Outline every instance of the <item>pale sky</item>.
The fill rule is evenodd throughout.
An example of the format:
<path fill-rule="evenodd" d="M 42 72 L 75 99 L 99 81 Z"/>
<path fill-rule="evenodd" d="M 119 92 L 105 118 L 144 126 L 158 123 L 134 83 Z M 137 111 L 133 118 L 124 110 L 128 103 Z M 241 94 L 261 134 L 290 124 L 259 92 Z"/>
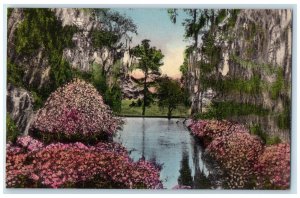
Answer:
<path fill-rule="evenodd" d="M 162 50 L 162 52 L 165 56 L 163 60 L 164 64 L 161 68 L 162 73 L 167 75 L 171 77 L 180 77 L 181 74 L 179 70 L 180 65 L 183 63 L 183 56 L 184 50 L 188 43 L 183 41 L 184 29 L 182 23 L 184 12 L 179 16 L 176 24 L 173 24 L 168 16 L 167 9 L 141 9 L 135 8 L 137 9 L 113 9 L 133 19 L 134 22 L 137 26 L 138 35 L 134 36 L 132 43 L 132 47 L 140 43 L 143 39 L 147 39 L 151 40 L 150 45 Z"/>

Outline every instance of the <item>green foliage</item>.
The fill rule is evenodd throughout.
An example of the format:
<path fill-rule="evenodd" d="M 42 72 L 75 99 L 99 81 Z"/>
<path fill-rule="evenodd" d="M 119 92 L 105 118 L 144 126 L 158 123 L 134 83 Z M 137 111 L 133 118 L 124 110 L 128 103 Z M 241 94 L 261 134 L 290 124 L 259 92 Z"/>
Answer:
<path fill-rule="evenodd" d="M 266 143 L 268 145 L 276 145 L 282 142 L 280 138 L 277 136 L 273 137 L 268 137 Z"/>
<path fill-rule="evenodd" d="M 143 100 L 136 99 L 138 100 L 133 99 L 129 100 L 129 99 L 122 100 L 122 105 L 121 112 L 117 114 L 124 116 L 142 116 L 142 109 L 141 107 L 143 102 L 141 101 Z M 145 112 L 145 116 L 154 117 L 167 117 L 164 115 L 167 115 L 168 111 L 166 108 L 163 109 L 159 107 L 157 102 L 154 101 L 151 105 L 147 107 L 147 111 Z M 172 117 L 188 117 L 189 115 L 189 107 L 187 107 L 183 105 L 179 105 L 172 113 Z M 131 105 L 134 102 L 136 104 L 135 106 Z"/>
<path fill-rule="evenodd" d="M 53 85 L 52 91 L 64 84 L 72 80 L 73 75 L 72 74 L 72 69 L 69 64 L 66 60 L 62 59 L 61 55 L 54 53 L 53 53 L 50 59 L 50 64 L 52 64 L 50 72 L 50 78 L 52 79 Z"/>
<path fill-rule="evenodd" d="M 105 100 L 106 104 L 107 104 L 111 107 L 114 112 L 118 112 L 119 113 L 121 112 L 122 100 L 122 94 L 120 86 L 117 84 L 118 85 L 114 85 L 112 88 L 108 89 L 107 90 L 105 94 Z"/>
<path fill-rule="evenodd" d="M 98 48 L 108 47 L 112 47 L 119 39 L 118 36 L 110 32 L 103 31 L 97 30 L 93 30 L 91 34 L 92 38 L 92 41 L 93 47 Z"/>
<path fill-rule="evenodd" d="M 160 50 L 150 46 L 150 40 L 144 39 L 146 40 L 142 40 L 141 45 L 139 45 L 135 46 L 132 50 L 132 55 L 139 59 L 139 62 L 136 68 L 136 69 L 140 69 L 143 73 L 145 77 L 137 81 L 143 86 L 143 96 L 142 115 L 145 115 L 145 109 L 146 105 L 152 101 L 151 98 L 151 94 L 148 89 L 149 89 L 150 85 L 153 85 L 153 81 L 149 82 L 150 76 L 152 79 L 155 78 L 161 75 L 159 69 L 163 64 L 162 60 L 164 56 Z"/>
<path fill-rule="evenodd" d="M 72 78 L 72 70 L 68 62 L 63 59 L 63 49 L 68 47 L 70 48 L 74 46 L 72 39 L 73 35 L 78 29 L 74 26 L 62 26 L 61 21 L 58 20 L 53 12 L 49 9 L 23 9 L 24 13 L 24 19 L 17 29 L 15 35 L 15 47 L 16 51 L 20 57 L 32 57 L 37 55 L 41 51 L 43 52 L 41 58 L 48 59 L 51 67 L 50 72 L 50 83 L 48 84 L 41 90 L 35 85 L 27 85 L 22 82 L 21 86 L 23 86 L 33 93 L 33 95 L 37 102 L 35 108 L 39 107 L 44 102 L 51 92 L 63 84 L 71 80 Z M 15 69 L 8 69 L 8 77 L 10 82 L 12 77 L 16 81 L 20 81 L 20 75 L 22 78 L 22 71 L 16 71 Z M 12 66 L 8 64 L 8 68 Z M 15 83 L 14 83 L 16 85 L 20 85 Z M 17 69 L 21 70 L 21 68 Z"/>
<path fill-rule="evenodd" d="M 240 10 L 238 9 L 232 9 L 228 12 L 230 12 L 230 16 L 228 20 L 227 26 L 231 28 L 232 27 L 234 27 L 239 13 L 240 13 Z"/>
<path fill-rule="evenodd" d="M 144 39 L 143 41 L 142 39 L 141 45 L 138 45 L 133 48 L 132 51 L 133 56 L 134 56 L 140 59 L 137 68 L 138 69 L 142 70 L 143 72 L 148 74 L 149 73 L 152 71 L 159 71 L 160 66 L 164 65 L 163 64 L 162 60 L 164 56 L 160 50 L 150 46 L 150 40 Z"/>
<path fill-rule="evenodd" d="M 278 98 L 282 92 L 284 87 L 284 82 L 283 69 L 281 68 L 277 70 L 276 75 L 276 81 L 273 83 L 272 84 L 270 88 L 271 96 L 272 99 L 274 100 Z"/>
<path fill-rule="evenodd" d="M 101 94 L 104 95 L 107 89 L 107 86 L 106 81 L 107 83 L 106 75 L 104 75 L 103 68 L 102 66 L 97 64 L 93 64 L 92 67 L 92 77 L 91 81 L 92 83 Z"/>
<path fill-rule="evenodd" d="M 223 21 L 227 15 L 227 10 L 225 9 L 221 9 L 221 11 L 220 9 L 216 18 L 216 23 L 215 21 L 216 25 L 217 25 Z"/>
<path fill-rule="evenodd" d="M 15 142 L 18 135 L 20 134 L 14 122 L 9 114 L 7 112 L 6 117 L 6 141 L 9 142 L 7 141 Z"/>
<path fill-rule="evenodd" d="M 260 137 L 264 144 L 268 145 L 272 145 L 281 143 L 281 139 L 277 136 L 272 136 L 268 135 L 265 131 L 264 132 L 260 124 L 257 124 L 250 126 L 250 133 L 256 135 Z"/>
<path fill-rule="evenodd" d="M 238 56 L 234 54 L 231 54 L 230 56 L 230 60 L 238 64 L 243 68 L 247 69 L 251 69 L 255 71 L 258 70 L 263 71 L 270 75 L 275 74 L 280 67 L 278 66 L 265 63 L 261 63 L 259 64 L 251 60 L 247 60 L 243 59 Z"/>
<path fill-rule="evenodd" d="M 240 116 L 251 115 L 251 114 L 260 116 L 264 116 L 268 114 L 269 112 L 268 110 L 263 108 L 263 107 L 245 103 L 238 103 L 230 101 L 225 101 L 227 102 L 213 102 L 207 112 L 201 114 L 195 115 L 196 118 L 207 119 L 224 119 L 229 118 L 233 116 Z"/>
<path fill-rule="evenodd" d="M 252 126 L 250 126 L 250 133 L 256 135 L 260 137 L 264 144 L 268 141 L 267 140 L 268 136 L 266 132 L 263 131 L 260 124 L 256 124 Z"/>
<path fill-rule="evenodd" d="M 185 58 L 183 63 L 180 67 L 180 71 L 182 74 L 182 76 L 186 76 L 188 72 L 188 63 L 186 58 Z"/>
<path fill-rule="evenodd" d="M 291 127 L 291 110 L 290 101 L 289 101 L 287 102 L 286 102 L 284 111 L 280 113 L 277 117 L 277 124 L 280 129 L 290 129 Z"/>
<path fill-rule="evenodd" d="M 246 69 L 252 69 L 254 72 L 258 70 L 265 72 L 269 75 L 276 75 L 276 79 L 272 84 L 262 81 L 258 75 L 254 75 L 249 81 L 244 84 L 246 86 L 242 89 L 246 90 L 246 93 L 258 93 L 263 90 L 268 90 L 272 99 L 274 100 L 278 99 L 281 94 L 286 90 L 289 88 L 289 83 L 284 81 L 284 76 L 282 67 L 272 65 L 268 64 L 256 64 L 255 62 L 247 60 L 244 60 L 234 55 L 231 55 L 231 60 L 232 60 L 237 63 L 241 66 Z M 232 82 L 228 84 L 234 84 L 238 85 L 242 83 L 238 81 L 239 82 Z M 227 92 L 231 89 L 226 89 Z M 234 86 L 230 85 L 229 88 Z M 223 88 L 226 88 L 226 84 L 225 87 Z"/>
<path fill-rule="evenodd" d="M 106 104 L 110 106 L 113 111 L 118 113 L 121 111 L 122 95 L 121 89 L 119 84 L 115 83 L 111 88 L 107 83 L 106 77 L 102 71 L 103 66 L 94 63 L 92 66 L 92 71 L 90 72 L 83 72 L 76 70 L 73 71 L 73 75 L 74 77 L 82 79 L 93 84 L 97 90 L 101 93 Z"/>
<path fill-rule="evenodd" d="M 9 19 L 12 13 L 14 8 L 7 8 L 7 19 Z"/>
<path fill-rule="evenodd" d="M 51 9 L 23 9 L 24 13 L 24 19 L 17 28 L 15 36 L 15 49 L 19 56 L 28 58 L 37 56 L 40 51 L 42 52 L 42 59 L 47 59 L 51 67 L 50 72 L 50 83 L 48 83 L 41 89 L 35 85 L 29 85 L 22 81 L 24 74 L 24 70 L 16 65 L 8 61 L 8 81 L 15 85 L 24 87 L 30 91 L 34 99 L 34 109 L 41 107 L 44 102 L 52 92 L 62 85 L 74 78 L 80 78 L 92 83 L 102 95 L 106 103 L 110 104 L 114 111 L 119 112 L 121 107 L 121 92 L 117 85 L 110 87 L 107 83 L 107 78 L 106 73 L 109 71 L 103 71 L 103 66 L 95 64 L 92 65 L 92 71 L 88 72 L 83 72 L 78 70 L 72 69 L 68 62 L 63 59 L 63 50 L 66 48 L 71 48 L 75 46 L 72 37 L 79 30 L 74 26 L 62 26 L 60 19 L 59 21 Z M 94 47 L 99 48 L 108 47 L 114 50 L 122 48 L 122 43 L 116 45 L 127 32 L 132 32 L 136 33 L 136 28 L 131 19 L 121 15 L 117 12 L 112 12 L 108 9 L 84 9 L 85 12 L 89 12 L 96 17 L 99 13 L 103 14 L 101 18 L 102 30 L 93 30 L 91 34 Z M 115 85 L 117 77 L 119 79 L 121 64 L 113 65 L 111 73 Z"/>
<path fill-rule="evenodd" d="M 177 20 L 178 13 L 177 9 L 167 9 L 168 14 L 172 23 L 176 24 L 176 20 Z"/>
<path fill-rule="evenodd" d="M 209 33 L 203 36 L 202 54 L 206 60 L 209 60 L 209 64 L 210 64 L 212 68 L 216 67 L 216 66 L 219 62 L 221 58 L 221 48 L 215 45 L 215 41 L 216 37 L 211 33 Z"/>
<path fill-rule="evenodd" d="M 49 9 L 24 9 L 24 19 L 22 23 L 18 27 L 16 33 L 16 38 L 15 43 L 17 52 L 23 55 L 32 55 L 37 52 L 40 48 L 44 48 L 48 56 L 51 56 L 53 51 L 61 52 L 65 47 L 69 47 L 71 43 L 71 39 L 73 35 L 76 31 L 76 28 L 68 26 L 63 27 L 60 21 L 56 17 L 54 13 Z M 62 53 L 57 53 L 60 54 L 62 57 Z"/>
<path fill-rule="evenodd" d="M 92 80 L 92 76 L 93 72 L 83 71 L 81 71 L 77 69 L 73 69 L 72 72 L 73 79 L 74 78 L 78 78 L 83 80 L 87 82 L 91 82 Z"/>
<path fill-rule="evenodd" d="M 34 103 L 33 107 L 35 111 L 36 110 L 42 107 L 43 106 L 43 102 L 44 102 L 40 95 L 38 95 L 35 91 L 31 91 L 31 94 L 33 98 L 34 102 L 33 105 Z"/>
<path fill-rule="evenodd" d="M 260 93 L 262 89 L 263 85 L 261 81 L 260 77 L 258 74 L 254 74 L 250 79 L 236 78 L 218 79 L 217 81 L 213 79 L 210 80 L 205 82 L 204 82 L 208 88 L 209 87 L 213 88 L 217 91 L 221 93 L 227 93 L 234 92 L 243 93 L 251 95 L 256 95 Z"/>
<path fill-rule="evenodd" d="M 170 119 L 172 115 L 172 111 L 177 108 L 177 106 L 184 103 L 184 100 L 183 91 L 178 81 L 174 80 L 171 79 L 166 76 L 165 76 L 160 79 L 158 90 L 158 104 L 160 108 L 167 108 L 168 110 L 168 118 Z"/>
<path fill-rule="evenodd" d="M 16 86 L 22 87 L 23 85 L 23 81 L 22 79 L 24 75 L 24 71 L 22 67 L 20 67 L 13 63 L 8 59 L 7 62 L 7 82 L 10 83 L 11 83 Z"/>

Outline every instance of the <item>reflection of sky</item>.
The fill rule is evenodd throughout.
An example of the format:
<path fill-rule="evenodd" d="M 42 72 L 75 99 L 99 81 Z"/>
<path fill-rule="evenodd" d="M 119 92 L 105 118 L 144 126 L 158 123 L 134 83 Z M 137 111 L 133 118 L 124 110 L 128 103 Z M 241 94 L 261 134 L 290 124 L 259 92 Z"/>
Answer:
<path fill-rule="evenodd" d="M 136 9 L 114 9 L 125 15 L 131 17 L 138 28 L 138 35 L 133 37 L 133 41 L 132 46 L 139 44 L 143 39 L 147 39 L 151 40 L 151 45 L 161 49 L 165 56 L 163 60 L 164 64 L 161 68 L 163 74 L 166 74 L 173 77 L 179 77 L 180 75 L 179 67 L 183 62 L 183 54 L 185 47 L 187 43 L 183 41 L 184 29 L 182 25 L 184 14 L 182 11 L 177 19 L 176 25 L 171 22 L 166 9 Z"/>
<path fill-rule="evenodd" d="M 191 177 L 195 176 L 197 168 L 204 171 L 206 177 L 209 175 L 206 167 L 206 163 L 201 160 L 202 151 L 200 145 L 196 142 L 182 122 L 176 123 L 177 119 L 168 120 L 167 118 L 131 118 L 124 118 L 125 123 L 122 130 L 119 131 L 114 137 L 114 141 L 122 144 L 130 153 L 130 157 L 135 161 L 139 160 L 143 155 L 146 160 L 155 160 L 158 164 L 162 165 L 162 169 L 160 173 L 160 178 L 163 182 L 164 187 L 170 189 L 178 184 L 178 178 L 180 175 L 180 170 L 182 166 L 183 152 L 187 155 L 188 160 L 187 167 L 183 167 L 186 169 L 191 169 Z"/>

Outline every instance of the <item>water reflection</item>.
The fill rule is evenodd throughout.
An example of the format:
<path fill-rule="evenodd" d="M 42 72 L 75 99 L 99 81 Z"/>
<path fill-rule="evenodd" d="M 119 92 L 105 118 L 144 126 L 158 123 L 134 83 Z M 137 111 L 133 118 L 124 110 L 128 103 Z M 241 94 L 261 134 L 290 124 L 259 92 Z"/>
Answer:
<path fill-rule="evenodd" d="M 160 165 L 162 169 L 160 175 L 165 188 L 171 189 L 175 186 L 181 185 L 188 186 L 192 188 L 198 188 L 202 189 L 207 188 L 211 188 L 211 183 L 209 179 L 212 172 L 210 162 L 211 161 L 203 161 L 202 156 L 203 150 L 201 146 L 188 131 L 182 122 L 176 123 L 177 119 L 172 119 L 170 120 L 162 118 L 125 118 L 125 124 L 122 130 L 119 131 L 114 138 L 114 141 L 122 143 L 130 152 L 130 156 L 136 161 L 141 158 L 145 158 L 147 160 L 153 161 Z"/>
<path fill-rule="evenodd" d="M 184 187 L 184 188 L 188 186 L 194 189 L 210 189 L 211 187 L 211 183 L 209 179 L 205 176 L 203 168 L 201 171 L 201 168 L 199 164 L 199 153 L 194 152 L 199 150 L 198 149 L 194 149 L 193 161 L 194 169 L 194 176 L 192 176 L 192 171 L 189 165 L 189 157 L 188 153 L 186 149 L 183 149 L 182 154 L 181 166 L 180 171 L 179 170 L 180 175 L 178 178 L 178 183 L 179 185 Z"/>
<path fill-rule="evenodd" d="M 180 175 L 178 178 L 178 184 L 181 186 L 188 186 L 192 187 L 193 185 L 192 171 L 191 170 L 189 166 L 189 157 L 187 152 L 185 148 L 182 153 L 181 167 L 179 171 Z"/>

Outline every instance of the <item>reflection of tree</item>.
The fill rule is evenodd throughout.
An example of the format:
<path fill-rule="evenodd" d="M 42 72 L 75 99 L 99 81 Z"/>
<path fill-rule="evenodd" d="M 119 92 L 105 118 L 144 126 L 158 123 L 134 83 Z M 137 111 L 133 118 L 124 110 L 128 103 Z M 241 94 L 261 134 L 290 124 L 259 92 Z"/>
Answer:
<path fill-rule="evenodd" d="M 145 159 L 145 129 L 146 131 L 145 124 L 145 120 L 143 117 L 142 124 L 142 159 Z"/>
<path fill-rule="evenodd" d="M 189 157 L 186 151 L 187 150 L 183 150 L 182 155 L 181 167 L 179 171 L 180 172 L 180 176 L 178 178 L 178 183 L 179 185 L 190 186 L 192 187 L 193 185 L 193 180 L 191 170 L 189 166 Z"/>
<path fill-rule="evenodd" d="M 206 177 L 203 171 L 202 172 L 198 166 L 198 168 L 196 167 L 194 178 L 194 182 L 192 183 L 194 183 L 193 188 L 198 189 L 209 189 L 211 188 L 211 184 L 210 180 Z"/>
<path fill-rule="evenodd" d="M 200 169 L 199 160 L 199 153 L 202 153 L 203 151 L 199 145 L 198 146 L 197 142 L 194 142 L 193 151 L 193 161 L 195 168 L 195 173 L 194 177 L 193 188 L 198 189 L 207 189 L 211 187 L 211 184 L 209 179 L 205 176 L 204 171 Z"/>

